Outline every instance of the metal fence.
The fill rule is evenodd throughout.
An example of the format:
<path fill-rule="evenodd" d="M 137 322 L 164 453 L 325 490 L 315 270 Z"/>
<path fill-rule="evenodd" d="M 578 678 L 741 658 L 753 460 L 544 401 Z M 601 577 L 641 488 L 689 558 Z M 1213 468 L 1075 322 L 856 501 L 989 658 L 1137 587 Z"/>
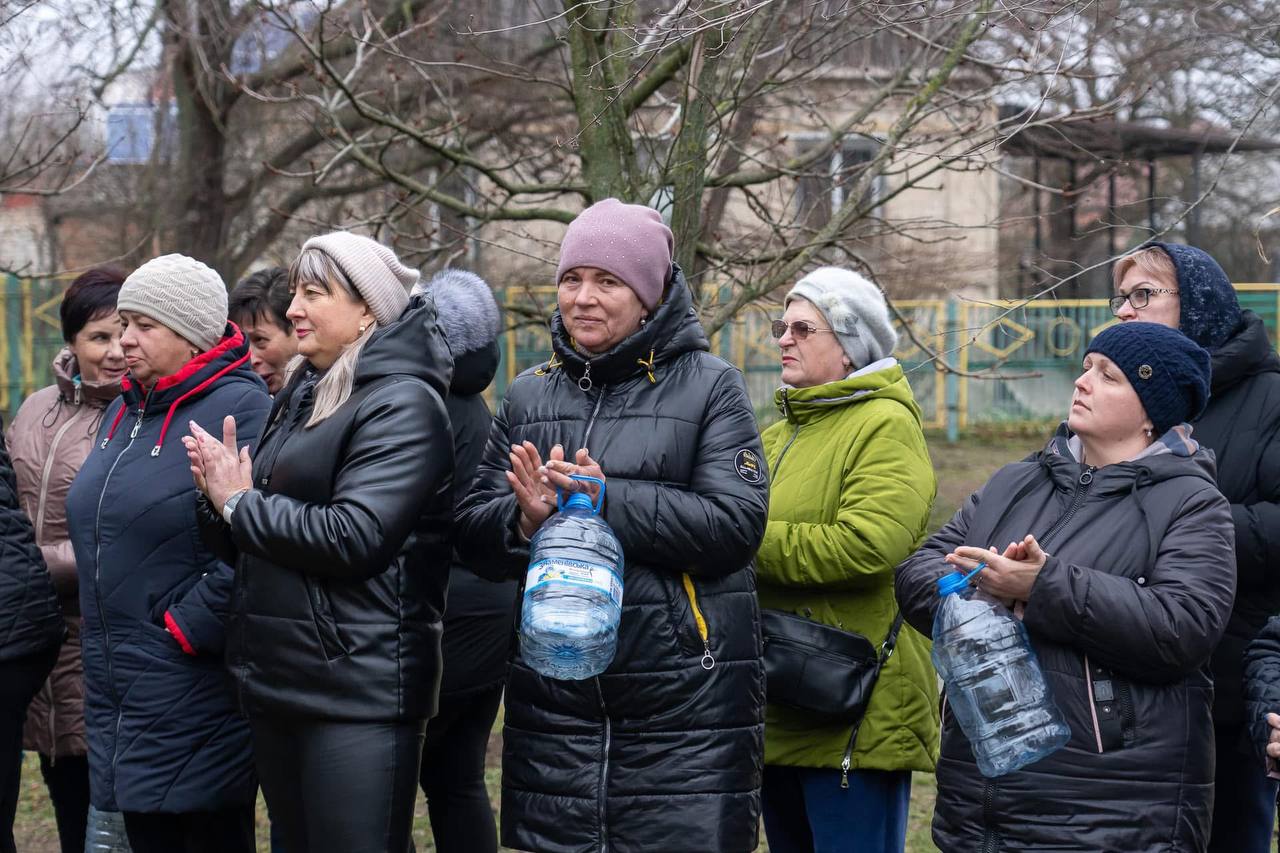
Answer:
<path fill-rule="evenodd" d="M 1085 345 L 1102 329 L 1114 321 L 1104 299 L 976 302 L 953 300 L 901 300 L 894 305 L 905 321 L 895 355 L 903 364 L 929 427 L 955 434 L 974 424 L 1064 417 L 1072 380 L 1078 373 Z M 26 396 L 52 381 L 51 363 L 62 345 L 58 308 L 68 279 L 32 279 L 7 276 L 0 301 L 0 351 L 6 355 L 8 368 L 0 385 L 0 411 L 12 415 Z M 768 331 L 772 315 L 765 307 L 752 305 L 712 337 L 712 351 L 742 369 L 752 401 L 762 421 L 774 418 L 773 395 L 779 381 L 778 350 Z M 502 360 L 497 380 L 488 392 L 495 401 L 519 372 L 549 359 L 550 335 L 545 325 L 533 324 L 510 329 L 502 337 Z M 1275 344 L 1280 323 L 1280 283 L 1236 284 L 1241 305 L 1262 316 Z M 547 315 L 555 305 L 555 288 L 511 288 L 497 295 L 503 303 Z M 941 361 L 955 370 L 940 370 Z"/>
<path fill-rule="evenodd" d="M 943 430 L 954 436 L 973 424 L 1065 418 L 1073 379 L 1079 374 L 1085 346 L 1098 332 L 1115 321 L 1104 299 L 1009 301 L 978 302 L 948 299 L 895 301 L 895 307 L 905 323 L 899 323 L 899 344 L 894 354 L 904 366 L 928 428 Z M 761 306 L 750 306 L 712 338 L 712 351 L 742 369 L 756 414 L 764 421 L 775 417 L 773 394 L 779 383 L 778 350 L 768 331 L 773 315 Z M 550 333 L 544 326 L 526 326 L 504 334 L 502 363 L 494 391 L 497 397 L 520 371 L 547 361 L 550 355 Z M 1240 304 L 1262 316 L 1275 344 L 1280 323 L 1280 283 L 1236 284 Z M 554 288 L 512 289 L 503 296 L 513 303 L 545 314 L 554 304 Z"/>

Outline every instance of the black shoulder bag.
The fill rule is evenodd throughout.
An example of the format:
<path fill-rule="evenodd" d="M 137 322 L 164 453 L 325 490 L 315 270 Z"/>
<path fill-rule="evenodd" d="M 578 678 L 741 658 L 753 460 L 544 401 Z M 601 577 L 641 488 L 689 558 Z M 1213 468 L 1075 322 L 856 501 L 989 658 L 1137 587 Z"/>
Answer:
<path fill-rule="evenodd" d="M 767 698 L 770 702 L 801 710 L 828 722 L 852 723 L 853 729 L 843 756 L 841 788 L 848 788 L 848 771 L 855 742 L 880 671 L 893 653 L 903 619 L 901 611 L 896 612 L 887 636 L 878 652 L 865 636 L 781 611 L 764 609 L 761 613 Z"/>

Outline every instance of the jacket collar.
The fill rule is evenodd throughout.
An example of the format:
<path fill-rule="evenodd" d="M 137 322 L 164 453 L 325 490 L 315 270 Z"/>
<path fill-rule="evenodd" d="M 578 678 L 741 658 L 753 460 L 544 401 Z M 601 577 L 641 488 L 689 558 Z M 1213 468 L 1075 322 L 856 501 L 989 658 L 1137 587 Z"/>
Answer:
<path fill-rule="evenodd" d="M 1140 486 L 1184 476 L 1192 476 L 1215 483 L 1216 466 L 1212 452 L 1203 448 L 1191 437 L 1192 427 L 1188 424 L 1180 424 L 1170 429 L 1134 459 L 1094 469 L 1091 491 L 1105 494 L 1132 490 Z M 1037 460 L 1059 489 L 1074 490 L 1083 466 L 1080 461 L 1082 443 L 1063 422 L 1045 447 L 1037 456 Z"/>
<path fill-rule="evenodd" d="M 775 391 L 775 404 L 786 419 L 794 423 L 801 424 L 810 422 L 851 404 L 874 398 L 891 399 L 903 405 L 921 422 L 922 416 L 900 364 L 895 359 L 889 358 L 867 367 L 876 369 L 859 370 L 840 380 L 819 385 L 800 388 L 784 386 Z"/>
<path fill-rule="evenodd" d="M 1212 395 L 1218 395 L 1248 377 L 1267 372 L 1280 372 L 1280 359 L 1273 348 L 1262 319 L 1252 311 L 1245 311 L 1239 326 L 1223 344 L 1211 351 L 1212 366 L 1211 385 Z"/>
<path fill-rule="evenodd" d="M 97 385 L 84 382 L 81 377 L 78 363 L 76 358 L 69 348 L 64 347 L 53 360 L 53 374 L 62 399 L 66 402 L 76 406 L 86 403 L 97 408 L 103 408 L 121 394 L 121 382 L 115 382 Z"/>
<path fill-rule="evenodd" d="M 244 335 L 235 324 L 228 322 L 223 339 L 213 348 L 192 358 L 177 373 L 161 378 L 149 392 L 145 392 L 128 376 L 121 382 L 124 403 L 116 414 L 100 447 L 106 448 L 114 437 L 127 411 L 135 411 L 142 417 L 165 411 L 165 418 L 151 456 L 159 456 L 178 407 L 185 402 L 201 397 L 222 380 L 239 371 L 244 381 L 254 382 L 261 388 L 263 382 L 244 367 L 249 359 L 249 351 Z"/>

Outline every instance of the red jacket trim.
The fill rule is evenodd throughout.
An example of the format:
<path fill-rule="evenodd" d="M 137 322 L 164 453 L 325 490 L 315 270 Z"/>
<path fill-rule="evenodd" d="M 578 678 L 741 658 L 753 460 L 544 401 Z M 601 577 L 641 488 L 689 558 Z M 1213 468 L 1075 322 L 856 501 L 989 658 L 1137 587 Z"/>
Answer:
<path fill-rule="evenodd" d="M 166 611 L 164 615 L 164 620 L 166 629 L 175 639 L 186 654 L 194 656 L 198 654 L 187 639 L 170 612 Z"/>

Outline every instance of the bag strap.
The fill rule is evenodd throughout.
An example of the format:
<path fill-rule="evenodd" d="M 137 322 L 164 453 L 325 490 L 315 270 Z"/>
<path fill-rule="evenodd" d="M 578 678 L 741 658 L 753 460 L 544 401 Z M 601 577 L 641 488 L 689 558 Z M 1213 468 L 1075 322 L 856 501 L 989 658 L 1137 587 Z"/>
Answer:
<path fill-rule="evenodd" d="M 872 694 L 881 671 L 893 654 L 903 621 L 903 615 L 900 609 L 895 609 L 895 615 L 885 640 L 881 648 L 881 652 L 877 662 L 875 676 L 872 687 Z M 862 722 L 865 717 L 865 712 L 863 718 L 859 718 L 854 725 L 841 762 L 841 789 L 848 789 L 848 774 L 851 761 L 851 757 Z"/>

